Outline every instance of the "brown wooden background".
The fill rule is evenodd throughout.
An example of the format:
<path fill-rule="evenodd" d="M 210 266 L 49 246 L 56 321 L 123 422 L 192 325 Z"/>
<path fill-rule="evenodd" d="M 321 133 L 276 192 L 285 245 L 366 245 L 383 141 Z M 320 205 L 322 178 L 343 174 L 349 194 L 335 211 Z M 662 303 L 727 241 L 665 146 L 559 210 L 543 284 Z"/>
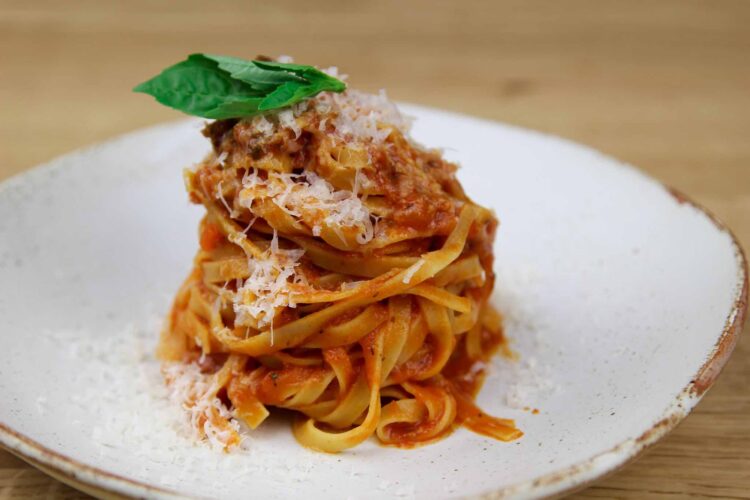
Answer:
<path fill-rule="evenodd" d="M 181 116 L 129 91 L 132 86 L 195 50 L 241 56 L 291 54 L 300 62 L 342 67 L 354 86 L 371 90 L 385 88 L 396 99 L 440 107 L 538 129 L 580 141 L 635 165 L 702 202 L 732 227 L 746 247 L 750 244 L 750 1 L 540 1 L 278 0 L 271 2 L 198 2 L 138 1 L 122 2 L 0 1 L 0 180 L 62 153 L 125 131 Z M 750 498 L 750 339 L 743 338 L 721 378 L 696 411 L 676 431 L 636 463 L 580 493 L 579 497 L 657 498 Z M 81 495 L 0 450 L 0 498 L 34 497 L 77 498 Z"/>

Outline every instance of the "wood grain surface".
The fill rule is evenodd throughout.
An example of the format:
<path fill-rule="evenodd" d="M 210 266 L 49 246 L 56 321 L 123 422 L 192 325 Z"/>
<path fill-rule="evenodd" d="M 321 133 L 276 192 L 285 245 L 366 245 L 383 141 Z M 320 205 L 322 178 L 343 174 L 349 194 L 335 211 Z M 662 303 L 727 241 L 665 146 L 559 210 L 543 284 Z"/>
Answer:
<path fill-rule="evenodd" d="M 135 128 L 181 117 L 146 97 L 130 93 L 130 87 L 195 50 L 241 56 L 289 54 L 306 63 L 340 66 L 354 86 L 372 91 L 385 87 L 394 99 L 440 107 L 533 128 L 582 142 L 637 166 L 705 204 L 732 228 L 746 248 L 750 242 L 750 1 L 514 1 L 364 0 L 244 2 L 131 1 L 123 2 L 0 1 L 0 180 L 62 153 Z M 750 342 L 746 331 L 724 373 L 694 413 L 666 439 L 633 464 L 577 494 L 580 498 L 750 498 Z M 83 496 L 0 450 L 0 498 L 78 498 Z"/>

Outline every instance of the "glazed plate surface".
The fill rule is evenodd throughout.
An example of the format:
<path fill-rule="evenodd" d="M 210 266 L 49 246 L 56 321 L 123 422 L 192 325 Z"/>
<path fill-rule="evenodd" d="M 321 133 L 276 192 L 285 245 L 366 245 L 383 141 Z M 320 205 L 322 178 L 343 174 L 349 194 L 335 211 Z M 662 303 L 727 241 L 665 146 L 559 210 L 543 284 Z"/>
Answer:
<path fill-rule="evenodd" d="M 471 198 L 496 210 L 501 222 L 496 249 L 497 290 L 493 299 L 503 313 L 511 347 L 521 356 L 516 363 L 498 356 L 478 400 L 482 408 L 495 415 L 514 419 L 525 434 L 520 441 L 502 444 L 460 429 L 439 443 L 410 450 L 382 447 L 371 441 L 339 455 L 318 454 L 299 447 L 292 437 L 287 419 L 274 417 L 251 435 L 244 450 L 229 455 L 191 444 L 176 424 L 180 412 L 167 401 L 152 350 L 172 296 L 191 266 L 202 209 L 187 203 L 180 170 L 198 161 L 209 149 L 196 120 L 144 129 L 66 156 L 0 184 L 0 444 L 67 481 L 95 492 L 137 496 L 245 497 L 278 498 L 304 494 L 312 498 L 444 498 L 482 495 L 537 498 L 573 490 L 619 467 L 671 430 L 694 407 L 724 365 L 740 332 L 747 298 L 747 271 L 742 251 L 729 231 L 704 211 L 633 168 L 578 145 L 538 133 L 426 108 L 404 105 L 404 111 L 416 117 L 413 136 L 424 145 L 445 148 L 447 157 L 461 163 L 460 178 Z"/>

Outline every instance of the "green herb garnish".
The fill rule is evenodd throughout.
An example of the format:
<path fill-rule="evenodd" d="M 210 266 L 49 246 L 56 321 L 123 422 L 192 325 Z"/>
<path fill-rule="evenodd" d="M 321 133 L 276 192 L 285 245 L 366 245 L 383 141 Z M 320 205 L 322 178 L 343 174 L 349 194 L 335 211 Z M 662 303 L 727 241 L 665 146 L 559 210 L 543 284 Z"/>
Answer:
<path fill-rule="evenodd" d="M 314 96 L 323 91 L 343 92 L 347 84 L 311 66 L 263 61 L 249 61 L 232 57 L 201 54 L 191 54 L 187 59 L 164 70 L 157 76 L 137 86 L 132 90 L 152 95 L 160 103 L 189 114 L 211 119 L 225 119 L 257 115 L 276 109 L 287 107 Z"/>

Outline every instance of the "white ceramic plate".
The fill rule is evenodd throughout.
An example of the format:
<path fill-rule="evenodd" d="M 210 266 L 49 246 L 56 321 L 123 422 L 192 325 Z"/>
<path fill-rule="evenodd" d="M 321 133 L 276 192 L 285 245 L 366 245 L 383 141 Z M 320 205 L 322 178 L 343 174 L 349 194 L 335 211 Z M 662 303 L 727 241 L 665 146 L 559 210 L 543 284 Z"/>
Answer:
<path fill-rule="evenodd" d="M 227 455 L 191 445 L 173 426 L 179 410 L 163 400 L 164 390 L 151 351 L 171 296 L 191 266 L 201 208 L 189 205 L 181 184 L 181 169 L 199 160 L 208 147 L 195 120 L 146 129 L 61 158 L 0 185 L 0 441 L 5 447 L 70 483 L 100 495 L 112 492 L 125 496 L 272 497 L 298 496 L 343 498 L 492 496 L 537 497 L 573 490 L 621 466 L 664 435 L 691 410 L 712 383 L 731 352 L 742 325 L 747 295 L 747 273 L 742 251 L 728 230 L 704 211 L 638 171 L 581 146 L 533 132 L 430 109 L 406 106 L 405 111 L 417 117 L 414 136 L 427 145 L 445 147 L 449 157 L 463 164 L 460 176 L 468 193 L 479 202 L 495 208 L 502 222 L 497 248 L 497 299 L 514 349 L 522 355 L 518 363 L 497 359 L 478 402 L 493 415 L 515 418 L 526 436 L 514 443 L 495 442 L 461 429 L 438 443 L 412 450 L 386 448 L 370 442 L 339 455 L 315 454 L 295 444 L 286 422 L 273 419 L 252 435 L 248 451 Z M 539 408 L 536 415 L 522 407 Z"/>

